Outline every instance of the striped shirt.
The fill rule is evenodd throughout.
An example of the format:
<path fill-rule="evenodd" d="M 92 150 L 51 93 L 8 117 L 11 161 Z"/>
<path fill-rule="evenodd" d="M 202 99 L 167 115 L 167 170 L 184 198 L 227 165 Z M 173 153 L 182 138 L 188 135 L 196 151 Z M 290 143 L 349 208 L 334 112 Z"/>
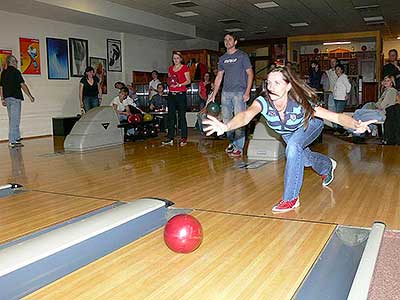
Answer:
<path fill-rule="evenodd" d="M 304 125 L 304 112 L 303 108 L 300 104 L 293 100 L 289 98 L 287 106 L 285 112 L 285 119 L 282 121 L 280 118 L 278 110 L 262 96 L 255 99 L 261 104 L 262 108 L 261 114 L 265 117 L 268 126 L 279 134 L 283 135 L 285 134 L 292 133 Z M 315 105 L 312 103 L 313 107 Z"/>

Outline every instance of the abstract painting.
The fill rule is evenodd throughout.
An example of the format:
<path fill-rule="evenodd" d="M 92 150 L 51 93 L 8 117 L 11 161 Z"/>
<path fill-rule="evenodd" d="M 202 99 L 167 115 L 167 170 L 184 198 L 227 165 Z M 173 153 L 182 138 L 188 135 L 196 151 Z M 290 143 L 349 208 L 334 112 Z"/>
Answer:
<path fill-rule="evenodd" d="M 105 58 L 91 57 L 90 58 L 90 66 L 94 68 L 95 72 L 95 75 L 99 80 L 102 91 L 102 94 L 107 94 L 107 75 L 106 60 Z"/>
<path fill-rule="evenodd" d="M 12 55 L 12 50 L 10 50 L 0 49 L 0 72 L 4 69 L 6 62 L 6 60 L 7 56 Z"/>
<path fill-rule="evenodd" d="M 85 70 L 88 66 L 88 41 L 86 40 L 73 38 L 69 38 L 70 65 L 70 70 L 72 78 L 73 77 L 82 77 L 84 74 Z"/>
<path fill-rule="evenodd" d="M 41 74 L 40 63 L 40 52 L 39 39 L 23 38 L 19 38 L 20 46 L 21 68 L 22 74 L 39 75 Z"/>
<path fill-rule="evenodd" d="M 111 71 L 118 72 L 122 72 L 122 57 L 121 40 L 107 39 L 107 54 L 108 70 Z"/>
<path fill-rule="evenodd" d="M 48 79 L 53 80 L 69 80 L 68 57 L 68 41 L 64 39 L 50 38 L 46 38 L 47 57 L 48 75 Z"/>

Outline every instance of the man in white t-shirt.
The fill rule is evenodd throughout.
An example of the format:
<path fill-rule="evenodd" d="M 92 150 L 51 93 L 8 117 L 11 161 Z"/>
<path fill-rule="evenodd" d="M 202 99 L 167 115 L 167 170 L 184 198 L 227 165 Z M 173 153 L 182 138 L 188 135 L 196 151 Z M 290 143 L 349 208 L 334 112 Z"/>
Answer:
<path fill-rule="evenodd" d="M 123 86 L 120 90 L 119 95 L 112 100 L 111 105 L 114 109 L 118 116 L 120 121 L 127 121 L 129 116 L 131 112 L 129 107 L 130 105 L 136 107 L 136 105 L 133 100 L 133 99 L 128 96 L 129 92 L 128 88 Z M 134 134 L 134 130 L 135 129 L 131 128 L 127 130 L 127 135 L 132 135 Z"/>
<path fill-rule="evenodd" d="M 159 79 L 158 78 L 158 72 L 159 71 L 153 70 L 151 74 L 152 78 L 152 79 L 149 84 L 149 99 L 152 99 L 153 96 L 157 94 L 157 85 L 161 83 Z"/>

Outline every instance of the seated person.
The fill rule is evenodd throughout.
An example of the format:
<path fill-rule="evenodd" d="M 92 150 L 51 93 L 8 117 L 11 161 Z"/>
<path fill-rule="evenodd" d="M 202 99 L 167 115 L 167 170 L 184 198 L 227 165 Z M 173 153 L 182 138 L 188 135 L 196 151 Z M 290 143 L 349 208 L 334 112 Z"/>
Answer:
<path fill-rule="evenodd" d="M 139 98 L 136 92 L 136 88 L 134 84 L 131 84 L 127 86 L 129 93 L 129 97 L 134 100 L 132 101 L 137 104 L 138 104 Z"/>
<path fill-rule="evenodd" d="M 163 96 L 164 88 L 163 84 L 159 83 L 157 86 L 157 94 L 152 97 L 149 103 L 150 104 L 149 109 L 150 107 L 150 111 L 165 111 L 165 109 L 167 106 L 167 101 L 165 97 Z"/>
<path fill-rule="evenodd" d="M 128 96 L 129 92 L 128 88 L 123 86 L 120 90 L 119 95 L 112 100 L 111 105 L 113 107 L 119 118 L 120 122 L 129 120 L 128 119 L 128 117 L 131 113 L 129 105 L 134 107 L 136 106 L 133 100 L 133 99 Z M 127 130 L 127 135 L 132 135 L 134 134 L 134 130 L 135 129 L 131 128 Z"/>
<path fill-rule="evenodd" d="M 380 122 L 385 121 L 386 117 L 386 108 L 396 104 L 397 99 L 397 91 L 395 88 L 395 84 L 394 77 L 390 76 L 385 76 L 382 82 L 384 88 L 383 92 L 381 96 L 376 103 L 372 102 L 366 103 L 362 108 L 355 111 L 354 115 L 354 119 L 363 121 L 368 119 L 369 120 L 375 119 Z M 371 124 L 370 127 L 372 130 L 373 135 L 376 135 L 377 131 L 376 125 Z"/>

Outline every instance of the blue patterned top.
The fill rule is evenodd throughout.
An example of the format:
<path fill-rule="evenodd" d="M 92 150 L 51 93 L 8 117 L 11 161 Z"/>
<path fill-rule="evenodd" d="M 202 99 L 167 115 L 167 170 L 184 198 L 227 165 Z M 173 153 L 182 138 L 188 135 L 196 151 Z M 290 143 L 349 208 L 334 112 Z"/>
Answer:
<path fill-rule="evenodd" d="M 287 106 L 285 112 L 285 119 L 283 122 L 280 118 L 279 113 L 276 108 L 263 97 L 259 96 L 256 100 L 261 104 L 262 108 L 261 114 L 264 116 L 267 122 L 267 125 L 279 134 L 283 135 L 285 134 L 292 133 L 304 125 L 304 111 L 302 106 L 294 100 L 289 98 Z M 315 106 L 312 102 L 313 107 Z"/>

